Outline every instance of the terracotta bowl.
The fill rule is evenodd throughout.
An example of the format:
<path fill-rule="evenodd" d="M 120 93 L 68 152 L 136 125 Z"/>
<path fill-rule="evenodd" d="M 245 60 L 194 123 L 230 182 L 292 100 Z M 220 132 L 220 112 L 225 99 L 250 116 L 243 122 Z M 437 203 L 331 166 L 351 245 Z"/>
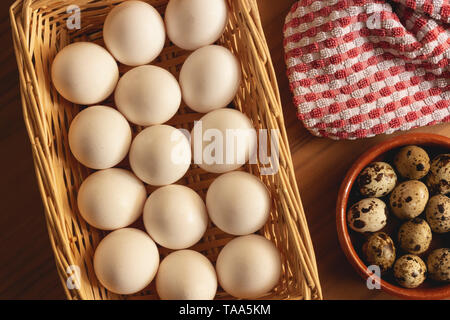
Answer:
<path fill-rule="evenodd" d="M 362 155 L 353 165 L 348 171 L 339 191 L 336 212 L 336 219 L 338 236 L 341 247 L 345 254 L 348 260 L 360 275 L 365 279 L 372 275 L 363 261 L 360 257 L 362 245 L 365 239 L 364 235 L 357 233 L 352 230 L 347 228 L 346 216 L 346 212 L 350 205 L 360 199 L 354 194 L 358 193 L 352 188 L 360 172 L 370 163 L 374 161 L 386 161 L 392 163 L 392 159 L 395 153 L 400 147 L 408 145 L 416 145 L 425 148 L 428 152 L 431 158 L 440 153 L 450 153 L 450 138 L 433 134 L 415 133 L 397 136 L 373 147 Z M 417 288 L 411 289 L 404 288 L 397 285 L 392 275 L 388 273 L 385 275 L 383 274 L 380 280 L 381 288 L 385 291 L 396 296 L 409 299 L 443 299 L 450 298 L 450 284 L 436 282 L 427 279 L 422 285 Z M 450 234 L 439 235 L 433 234 L 433 240 L 429 250 L 441 247 L 449 247 L 450 241 Z M 382 230 L 390 235 L 396 243 L 396 233 L 392 231 L 399 227 L 400 222 L 391 214 L 388 220 L 388 225 Z M 430 251 L 426 251 L 423 256 L 424 261 L 427 262 L 425 258 Z M 397 247 L 397 257 L 401 255 Z"/>

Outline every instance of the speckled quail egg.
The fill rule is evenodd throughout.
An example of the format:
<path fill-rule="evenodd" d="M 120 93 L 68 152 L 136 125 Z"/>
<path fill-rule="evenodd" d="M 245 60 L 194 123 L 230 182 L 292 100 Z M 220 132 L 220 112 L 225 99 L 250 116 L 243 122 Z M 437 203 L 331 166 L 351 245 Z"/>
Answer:
<path fill-rule="evenodd" d="M 384 202 L 376 198 L 367 198 L 361 200 L 352 206 L 348 211 L 347 216 L 347 220 L 349 225 L 352 230 L 359 232 L 375 232 L 380 230 L 386 225 L 387 217 L 387 208 Z"/>
<path fill-rule="evenodd" d="M 438 233 L 445 233 L 450 231 L 450 198 L 444 195 L 439 194 L 430 198 L 426 208 L 426 219 L 430 226 L 433 232 Z"/>
<path fill-rule="evenodd" d="M 396 155 L 394 159 L 394 164 L 397 170 L 401 176 L 410 179 L 420 179 L 424 177 L 428 172 L 430 168 L 430 158 L 425 150 L 417 146 L 406 146 L 401 149 Z"/>
<path fill-rule="evenodd" d="M 424 282 L 426 278 L 427 268 L 423 260 L 419 257 L 415 255 L 408 254 L 401 257 L 395 262 L 394 267 L 394 276 L 397 282 L 402 286 L 406 288 L 415 288 Z"/>
<path fill-rule="evenodd" d="M 359 175 L 357 181 L 359 188 L 360 193 L 364 196 L 371 197 L 381 197 L 386 195 L 391 192 L 394 188 L 398 179 L 394 170 L 388 163 L 382 162 L 373 162 L 366 167 Z"/>
<path fill-rule="evenodd" d="M 437 249 L 431 252 L 427 260 L 428 272 L 431 278 L 438 281 L 450 282 L 450 248 L 440 248 L 442 249 Z"/>
<path fill-rule="evenodd" d="M 426 206 L 429 196 L 428 190 L 425 184 L 417 180 L 409 180 L 399 184 L 393 191 L 390 196 L 390 206 L 392 211 L 398 218 L 403 220 L 412 219 L 420 215 L 424 210 Z"/>
<path fill-rule="evenodd" d="M 450 154 L 441 154 L 432 160 L 429 173 L 427 177 L 426 182 L 432 193 L 446 194 L 450 193 Z"/>
<path fill-rule="evenodd" d="M 398 243 L 402 249 L 409 253 L 416 254 L 420 254 L 424 252 L 428 249 L 432 239 L 432 235 L 431 228 L 425 220 L 418 218 L 416 218 L 411 220 L 404 223 L 400 228 L 398 234 Z"/>
<path fill-rule="evenodd" d="M 378 265 L 382 273 L 390 269 L 394 263 L 396 255 L 396 251 L 393 240 L 384 232 L 378 232 L 371 235 L 368 239 L 363 245 L 362 249 L 365 259 L 366 263 L 369 265 Z"/>

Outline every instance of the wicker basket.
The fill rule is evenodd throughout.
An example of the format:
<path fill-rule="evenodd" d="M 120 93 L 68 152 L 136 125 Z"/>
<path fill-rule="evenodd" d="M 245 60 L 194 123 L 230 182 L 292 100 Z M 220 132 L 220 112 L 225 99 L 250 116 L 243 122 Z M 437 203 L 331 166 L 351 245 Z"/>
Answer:
<path fill-rule="evenodd" d="M 105 17 L 112 7 L 123 1 L 114 0 L 73 0 L 69 1 L 53 0 L 19 0 L 10 9 L 14 44 L 20 76 L 20 86 L 24 118 L 32 146 L 37 179 L 44 205 L 49 236 L 55 255 L 57 270 L 69 299 L 108 299 L 127 298 L 150 299 L 158 298 L 152 285 L 137 295 L 124 297 L 113 294 L 100 285 L 95 276 L 92 263 L 94 250 L 104 233 L 89 226 L 80 217 L 76 204 L 76 195 L 81 182 L 91 172 L 75 160 L 68 149 L 67 136 L 68 126 L 81 107 L 63 100 L 51 85 L 50 76 L 51 63 L 58 50 L 75 41 L 91 41 L 102 45 L 102 27 Z M 248 165 L 243 168 L 259 177 L 271 191 L 273 202 L 270 220 L 261 232 L 266 237 L 274 242 L 282 254 L 282 277 L 279 284 L 265 299 L 322 299 L 315 257 L 293 170 L 276 79 L 260 21 L 256 0 L 228 0 L 230 15 L 226 30 L 219 43 L 232 51 L 240 60 L 243 78 L 234 106 L 249 116 L 257 129 L 279 129 L 280 143 L 280 169 L 276 175 L 262 176 L 259 165 Z M 220 250 L 231 238 L 210 224 L 204 237 L 193 249 L 200 251 L 214 262 Z M 159 58 L 154 63 L 167 69 L 177 76 L 183 62 L 189 53 L 174 46 L 168 42 Z M 203 197 L 214 176 L 192 165 L 186 176 L 179 182 L 192 188 Z M 182 105 L 179 112 L 169 123 L 179 128 L 191 129 L 194 121 L 201 116 Z M 66 26 L 66 20 L 70 14 L 66 11 L 69 4 L 79 5 L 81 12 L 82 29 L 70 31 Z M 70 289 L 66 284 L 74 265 L 80 267 L 80 288 Z M 148 2 L 163 14 L 167 0 L 153 0 Z M 219 290 L 216 298 L 223 299 L 232 298 L 223 291 Z M 119 69 L 122 74 L 130 68 L 121 65 Z M 169 251 L 161 248 L 161 253 L 164 257 Z M 134 135 L 142 128 L 134 127 Z M 104 104 L 113 105 L 111 98 Z M 121 167 L 127 167 L 128 163 L 122 163 Z"/>

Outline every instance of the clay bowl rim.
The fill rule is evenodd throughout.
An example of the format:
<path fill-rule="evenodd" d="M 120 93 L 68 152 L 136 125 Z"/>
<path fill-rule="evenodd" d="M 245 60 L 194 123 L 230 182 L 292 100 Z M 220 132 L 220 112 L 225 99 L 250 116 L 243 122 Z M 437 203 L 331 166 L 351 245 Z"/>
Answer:
<path fill-rule="evenodd" d="M 339 190 L 336 211 L 336 223 L 339 242 L 342 249 L 347 259 L 357 272 L 364 280 L 373 275 L 367 270 L 367 266 L 360 258 L 354 248 L 347 228 L 346 215 L 347 202 L 354 183 L 359 173 L 371 162 L 378 157 L 393 149 L 408 145 L 416 145 L 444 147 L 450 149 L 450 138 L 441 135 L 425 133 L 411 133 L 397 136 L 375 145 L 363 154 L 353 163 L 352 167 L 348 170 Z M 406 289 L 380 279 L 381 288 L 388 293 L 402 298 L 411 299 L 445 299 L 450 298 L 450 284 L 431 288 L 424 288 Z"/>

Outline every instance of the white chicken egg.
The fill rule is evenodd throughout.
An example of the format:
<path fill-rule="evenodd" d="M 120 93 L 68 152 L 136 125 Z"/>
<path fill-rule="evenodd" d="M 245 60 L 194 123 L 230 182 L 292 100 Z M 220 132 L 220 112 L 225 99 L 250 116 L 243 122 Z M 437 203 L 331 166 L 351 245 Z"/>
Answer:
<path fill-rule="evenodd" d="M 110 291 L 119 294 L 132 294 L 140 291 L 147 287 L 155 277 L 159 264 L 159 255 L 157 247 L 151 238 L 144 232 L 140 230 L 132 228 L 124 228 L 112 232 L 102 239 L 96 249 L 94 256 L 94 267 L 95 273 L 98 279 L 103 286 Z"/>
<path fill-rule="evenodd" d="M 186 50 L 194 50 L 213 43 L 221 36 L 225 28 L 227 21 L 227 5 L 225 0 L 170 0 L 165 11 L 165 22 L 169 39 L 177 46 Z"/>
<path fill-rule="evenodd" d="M 147 197 L 145 186 L 137 177 L 127 170 L 116 168 L 109 168 L 111 169 L 101 170 L 96 172 L 87 177 L 82 183 L 78 192 L 77 200 L 79 211 L 82 216 L 88 223 L 96 228 L 104 230 L 113 230 L 125 227 L 133 223 L 142 214 L 145 201 Z"/>
<path fill-rule="evenodd" d="M 51 71 L 52 81 L 57 91 L 66 99 L 71 102 L 84 105 L 90 105 L 98 103 L 106 99 L 114 90 L 119 78 L 119 70 L 116 62 L 107 50 L 97 44 L 86 42 L 76 42 L 65 47 L 58 53 L 53 61 Z"/>
<path fill-rule="evenodd" d="M 166 125 L 155 125 L 145 129 L 136 136 L 131 146 L 129 158 L 131 167 L 134 173 L 143 181 L 151 185 L 160 186 L 172 184 L 182 178 L 189 168 L 191 161 L 191 151 L 189 141 L 185 135 L 179 130 L 173 127 Z"/>
<path fill-rule="evenodd" d="M 253 233 L 262 228 L 268 219 L 271 205 L 269 192 L 263 183 L 256 177 L 248 173 L 236 171 L 223 174 L 213 181 L 207 192 L 206 201 L 207 209 L 213 223 L 220 229 L 230 234 L 237 235 L 245 235 Z"/>
<path fill-rule="evenodd" d="M 185 186 L 179 185 L 169 185 L 158 189 L 151 194 L 145 203 L 143 219 L 146 230 L 155 242 L 164 247 L 171 249 L 182 249 L 190 247 L 195 244 L 201 239 L 205 232 L 208 224 L 208 217 L 205 204 L 199 195 L 193 190 Z"/>
<path fill-rule="evenodd" d="M 191 136 L 193 145 L 194 155 L 194 162 L 206 171 L 216 173 L 222 173 L 238 169 L 256 154 L 257 140 L 255 131 L 249 118 L 242 113 L 234 109 L 222 108 L 208 113 L 195 123 Z"/>
<path fill-rule="evenodd" d="M 160 298 L 164 300 L 212 300 L 215 296 L 217 288 L 217 278 L 215 270 L 210 261 L 204 255 L 192 250 L 182 250 L 171 253 L 162 261 L 156 277 L 156 289 Z"/>
<path fill-rule="evenodd" d="M 115 93 L 115 102 L 118 109 L 129 121 L 135 124 L 143 126 L 147 126 L 164 123 L 174 116 L 180 106 L 181 100 L 181 91 L 178 82 L 172 74 L 164 69 L 156 66 L 147 65 L 135 68 L 125 73 L 118 83 Z"/>
<path fill-rule="evenodd" d="M 107 48 L 118 61 L 126 65 L 135 66 L 147 64 L 154 60 L 160 53 L 164 47 L 165 39 L 165 34 L 164 23 L 160 15 L 154 7 L 147 3 L 140 1 L 125 1 L 110 11 L 105 20 L 103 28 L 103 37 Z"/>
<path fill-rule="evenodd" d="M 236 94 L 240 84 L 241 76 L 240 66 L 238 61 L 234 55 L 227 49 L 221 46 L 213 45 L 209 45 L 196 50 L 185 60 L 180 72 L 180 84 L 182 91 L 183 101 L 193 110 L 202 113 L 206 113 L 213 110 L 227 106 L 232 101 Z"/>
<path fill-rule="evenodd" d="M 219 254 L 216 264 L 216 269 L 219 283 L 224 290 L 231 295 L 238 298 L 248 299 L 252 299 L 260 297 L 267 293 L 275 287 L 279 281 L 281 273 L 281 261 L 280 254 L 275 246 L 272 242 L 261 236 L 252 234 L 235 238 L 226 245 Z"/>
<path fill-rule="evenodd" d="M 70 149 L 75 158 L 81 163 L 87 167 L 94 169 L 105 169 L 110 168 L 116 165 L 124 159 L 128 152 L 132 138 L 131 129 L 127 121 L 120 112 L 110 107 L 104 106 L 93 106 L 85 109 L 78 114 L 73 120 L 70 126 L 68 137 Z"/>

